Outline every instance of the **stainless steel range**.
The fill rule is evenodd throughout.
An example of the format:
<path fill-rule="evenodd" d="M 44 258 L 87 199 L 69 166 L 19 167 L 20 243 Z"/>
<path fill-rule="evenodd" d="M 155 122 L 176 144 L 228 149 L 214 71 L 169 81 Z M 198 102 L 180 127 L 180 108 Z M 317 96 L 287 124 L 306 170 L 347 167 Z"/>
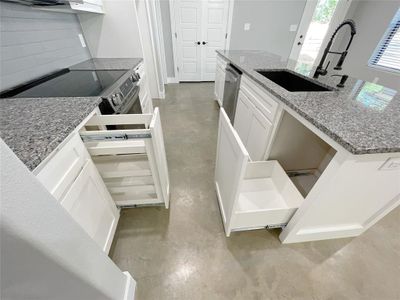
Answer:
<path fill-rule="evenodd" d="M 142 113 L 139 97 L 139 87 L 138 82 L 140 78 L 139 74 L 134 70 L 74 70 L 64 69 L 59 71 L 34 80 L 4 91 L 0 93 L 0 98 L 41 98 L 64 97 L 85 97 L 100 96 L 103 100 L 99 107 L 103 114 L 113 114 Z"/>

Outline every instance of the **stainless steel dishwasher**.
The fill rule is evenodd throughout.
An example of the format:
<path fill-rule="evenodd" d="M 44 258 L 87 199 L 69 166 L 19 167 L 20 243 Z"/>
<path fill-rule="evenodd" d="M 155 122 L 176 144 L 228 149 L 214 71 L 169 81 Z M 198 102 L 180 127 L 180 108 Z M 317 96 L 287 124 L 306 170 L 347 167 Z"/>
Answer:
<path fill-rule="evenodd" d="M 242 72 L 232 65 L 228 64 L 226 68 L 225 82 L 224 87 L 223 101 L 222 105 L 232 124 L 234 123 L 234 119 L 240 84 L 240 80 Z"/>

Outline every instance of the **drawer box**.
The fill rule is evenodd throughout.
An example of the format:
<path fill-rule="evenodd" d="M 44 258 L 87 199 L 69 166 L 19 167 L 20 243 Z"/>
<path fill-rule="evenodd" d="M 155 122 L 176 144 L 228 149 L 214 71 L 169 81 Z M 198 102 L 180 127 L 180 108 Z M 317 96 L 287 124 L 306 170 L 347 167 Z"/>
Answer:
<path fill-rule="evenodd" d="M 279 103 L 276 101 L 267 93 L 256 83 L 244 75 L 241 78 L 241 82 L 240 89 L 250 100 L 269 120 L 273 123 L 278 110 Z"/>
<path fill-rule="evenodd" d="M 231 124 L 223 108 L 221 108 L 219 126 L 215 178 L 215 182 L 218 199 L 225 230 L 227 237 L 233 231 L 280 225 L 288 223 L 291 218 L 304 199 L 283 169 L 277 161 L 261 161 L 251 162 L 249 154 L 237 133 Z"/>
<path fill-rule="evenodd" d="M 271 226 L 275 225 L 286 224 L 296 211 L 301 204 L 303 200 L 301 195 L 277 161 L 268 161 L 264 162 L 257 162 L 249 163 L 247 170 L 251 169 L 254 174 L 249 178 L 243 180 L 240 190 L 237 204 L 233 221 L 235 225 L 235 229 L 242 228 Z"/>

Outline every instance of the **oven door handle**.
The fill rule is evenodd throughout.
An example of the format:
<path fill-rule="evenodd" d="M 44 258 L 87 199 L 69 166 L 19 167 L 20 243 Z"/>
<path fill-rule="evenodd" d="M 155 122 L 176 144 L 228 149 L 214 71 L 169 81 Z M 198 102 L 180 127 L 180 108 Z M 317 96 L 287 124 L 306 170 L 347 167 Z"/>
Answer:
<path fill-rule="evenodd" d="M 127 97 L 128 99 L 124 106 L 122 106 L 119 110 L 114 113 L 118 114 L 126 114 L 135 103 L 136 101 L 140 101 L 139 96 L 140 87 L 138 86 L 136 86 Z M 131 99 L 135 99 L 132 103 Z"/>

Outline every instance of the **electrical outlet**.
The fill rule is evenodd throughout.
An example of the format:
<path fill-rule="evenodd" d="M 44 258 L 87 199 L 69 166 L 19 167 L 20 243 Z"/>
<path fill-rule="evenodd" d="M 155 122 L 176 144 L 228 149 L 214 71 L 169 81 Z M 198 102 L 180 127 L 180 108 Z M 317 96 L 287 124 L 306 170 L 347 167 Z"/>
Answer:
<path fill-rule="evenodd" d="M 246 31 L 250 30 L 251 23 L 250 25 L 250 23 L 245 23 L 244 26 L 244 30 Z"/>
<path fill-rule="evenodd" d="M 78 34 L 79 39 L 83 48 L 87 47 L 86 46 L 86 44 L 84 38 L 82 34 Z"/>
<path fill-rule="evenodd" d="M 400 158 L 390 158 L 378 169 L 381 170 L 399 170 L 400 168 Z"/>

